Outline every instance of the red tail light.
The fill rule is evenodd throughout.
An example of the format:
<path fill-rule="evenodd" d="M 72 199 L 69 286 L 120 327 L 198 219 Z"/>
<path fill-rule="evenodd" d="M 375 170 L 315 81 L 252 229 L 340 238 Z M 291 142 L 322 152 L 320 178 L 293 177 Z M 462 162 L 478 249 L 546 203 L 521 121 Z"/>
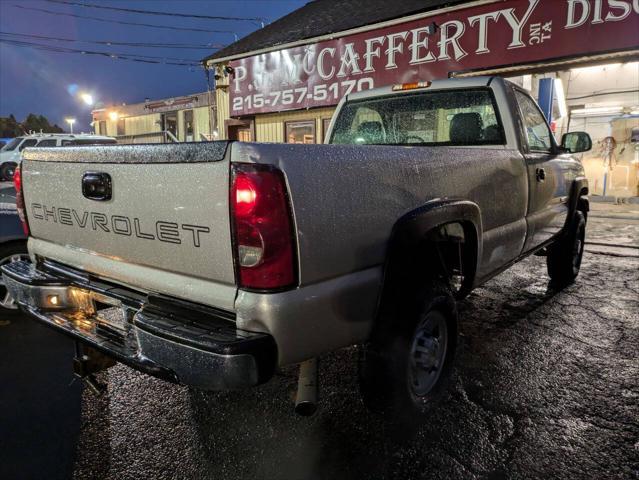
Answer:
<path fill-rule="evenodd" d="M 284 176 L 281 171 L 269 166 L 249 164 L 233 164 L 232 171 L 231 206 L 232 211 L 234 242 L 238 280 L 241 288 L 261 290 L 281 289 L 295 285 L 296 281 L 295 250 L 291 213 Z"/>
<path fill-rule="evenodd" d="M 21 168 L 19 164 L 14 171 L 13 181 L 16 193 L 16 206 L 19 218 L 20 218 L 25 235 L 29 236 L 29 228 L 25 208 L 22 189 Z"/>

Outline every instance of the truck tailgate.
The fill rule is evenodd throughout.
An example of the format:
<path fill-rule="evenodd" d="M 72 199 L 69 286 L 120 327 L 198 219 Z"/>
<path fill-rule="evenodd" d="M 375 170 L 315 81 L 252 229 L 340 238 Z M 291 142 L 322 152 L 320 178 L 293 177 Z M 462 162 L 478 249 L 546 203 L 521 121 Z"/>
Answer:
<path fill-rule="evenodd" d="M 226 293 L 199 299 L 224 304 L 217 307 L 232 307 L 235 285 L 229 214 L 229 163 L 226 154 L 227 142 L 214 142 L 202 144 L 113 146 L 34 149 L 25 152 L 22 168 L 24 198 L 32 239 L 29 246 L 32 252 L 139 288 L 193 299 L 192 289 L 201 289 L 207 283 L 213 290 L 217 284 Z M 91 199 L 89 191 L 83 192 L 91 180 L 83 180 L 87 174 L 102 174 L 99 178 L 111 183 L 111 198 L 103 200 Z M 164 275 L 164 281 L 158 282 L 156 276 Z"/>

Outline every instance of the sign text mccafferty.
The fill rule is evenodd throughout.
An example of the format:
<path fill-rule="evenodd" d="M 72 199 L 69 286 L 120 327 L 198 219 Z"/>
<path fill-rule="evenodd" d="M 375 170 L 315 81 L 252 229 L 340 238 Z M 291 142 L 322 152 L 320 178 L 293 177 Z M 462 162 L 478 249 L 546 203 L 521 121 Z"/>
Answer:
<path fill-rule="evenodd" d="M 507 0 L 473 8 L 463 9 L 332 40 L 270 52 L 229 62 L 234 71 L 230 79 L 230 115 L 235 116 L 334 105 L 348 93 L 385 85 L 448 77 L 449 73 L 529 63 L 587 54 L 639 49 L 639 0 Z"/>

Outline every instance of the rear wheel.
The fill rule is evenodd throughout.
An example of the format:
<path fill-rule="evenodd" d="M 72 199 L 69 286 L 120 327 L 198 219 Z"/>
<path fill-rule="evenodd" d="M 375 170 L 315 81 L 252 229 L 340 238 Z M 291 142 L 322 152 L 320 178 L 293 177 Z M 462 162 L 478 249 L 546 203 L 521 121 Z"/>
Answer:
<path fill-rule="evenodd" d="M 0 181 L 13 181 L 13 175 L 17 166 L 16 162 L 6 162 L 0 165 Z"/>
<path fill-rule="evenodd" d="M 0 266 L 15 261 L 23 260 L 28 258 L 26 242 L 11 242 L 6 244 L 0 245 Z M 19 314 L 18 305 L 8 291 L 4 282 L 3 276 L 0 274 L 0 319 L 18 315 Z"/>
<path fill-rule="evenodd" d="M 372 410 L 383 414 L 393 421 L 406 426 L 415 425 L 446 396 L 450 375 L 452 371 L 457 333 L 457 317 L 454 298 L 449 288 L 440 283 L 424 289 L 412 302 L 395 310 L 400 314 L 393 318 L 379 318 L 383 325 L 364 349 L 360 365 L 360 387 L 365 404 Z"/>
<path fill-rule="evenodd" d="M 564 287 L 574 282 L 579 273 L 582 260 L 585 240 L 586 219 L 582 211 L 576 211 L 565 235 L 564 235 L 548 248 L 547 263 L 548 273 L 553 283 L 558 287 Z"/>

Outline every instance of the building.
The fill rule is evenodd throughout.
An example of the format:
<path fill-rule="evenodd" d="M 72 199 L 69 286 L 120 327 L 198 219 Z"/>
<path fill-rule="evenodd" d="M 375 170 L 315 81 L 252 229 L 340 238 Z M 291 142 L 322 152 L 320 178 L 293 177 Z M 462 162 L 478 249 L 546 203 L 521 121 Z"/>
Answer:
<path fill-rule="evenodd" d="M 384 85 L 447 77 L 491 74 L 505 76 L 525 86 L 540 100 L 558 135 L 569 130 L 584 129 L 592 135 L 596 146 L 584 161 L 594 194 L 638 195 L 639 163 L 636 153 L 637 143 L 631 142 L 633 128 L 639 128 L 639 0 L 479 0 L 475 1 L 417 0 L 316 0 L 204 59 L 205 66 L 215 71 L 217 112 L 216 125 L 220 138 L 276 142 L 321 143 L 336 104 L 348 92 Z"/>
<path fill-rule="evenodd" d="M 213 133 L 215 121 L 215 106 L 214 97 L 209 91 L 190 95 L 159 100 L 147 100 L 141 103 L 113 106 L 92 111 L 93 125 L 96 134 L 113 136 L 117 138 L 120 143 L 147 143 L 184 142 L 210 140 L 214 138 Z"/>

